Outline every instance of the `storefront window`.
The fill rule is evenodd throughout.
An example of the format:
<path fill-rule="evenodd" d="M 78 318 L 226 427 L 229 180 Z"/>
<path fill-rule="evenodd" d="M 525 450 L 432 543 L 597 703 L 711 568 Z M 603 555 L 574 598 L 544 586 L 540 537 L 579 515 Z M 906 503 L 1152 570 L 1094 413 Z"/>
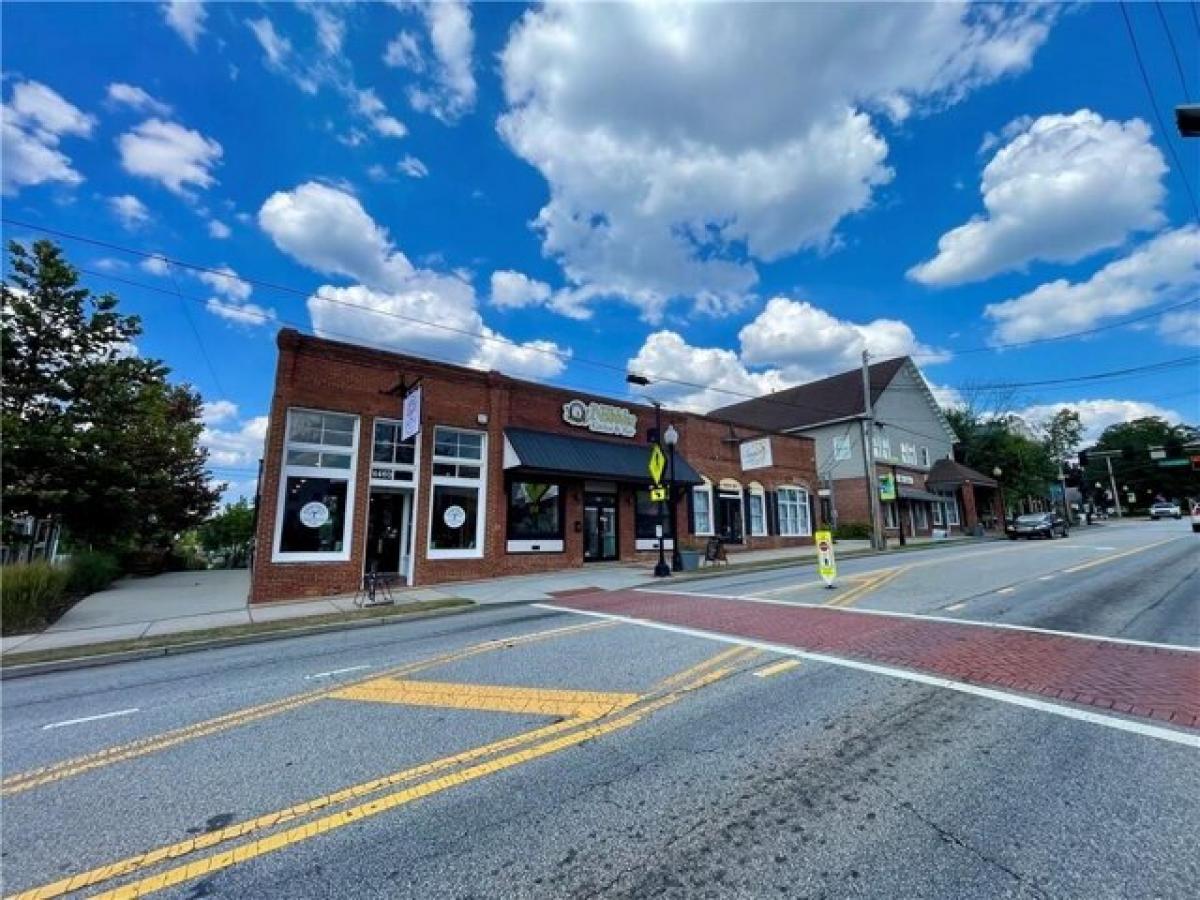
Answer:
<path fill-rule="evenodd" d="M 778 500 L 780 527 L 780 535 L 785 536 L 807 536 L 811 534 L 811 526 L 807 491 L 797 487 L 779 487 L 778 492 Z"/>
<path fill-rule="evenodd" d="M 695 535 L 713 535 L 712 510 L 712 489 L 711 484 L 706 483 L 693 489 L 693 526 Z"/>
<path fill-rule="evenodd" d="M 280 546 L 280 553 L 341 553 L 344 545 L 346 504 L 348 486 L 346 481 L 326 478 L 304 478 L 288 477 L 286 483 Z"/>
<path fill-rule="evenodd" d="M 669 538 L 674 537 L 669 505 L 660 522 L 660 502 L 652 501 L 648 490 L 638 490 L 635 495 L 635 537 L 641 539 L 657 539 L 657 533 L 656 529 L 659 524 L 663 524 L 663 538 Z"/>
<path fill-rule="evenodd" d="M 756 485 L 751 485 L 749 501 L 750 532 L 752 536 L 765 536 L 767 532 L 765 509 L 765 496 L 761 487 Z"/>
<path fill-rule="evenodd" d="M 515 481 L 510 484 L 508 495 L 507 535 L 510 540 L 559 539 L 563 536 L 562 521 L 562 494 L 559 484 L 537 482 Z"/>
<path fill-rule="evenodd" d="M 352 517 L 347 512 L 353 508 L 354 479 L 357 439 L 357 417 L 342 414 L 293 409 L 288 411 L 276 544 L 274 557 L 281 561 L 338 561 L 348 559 Z"/>
<path fill-rule="evenodd" d="M 372 450 L 371 475 L 372 482 L 414 482 L 416 449 L 415 436 L 405 441 L 400 440 L 401 424 L 395 421 L 379 419 L 374 426 L 374 438 Z"/>
<path fill-rule="evenodd" d="M 440 426 L 435 428 L 432 468 L 431 512 L 429 530 L 429 558 L 452 558 L 479 557 L 483 555 L 486 484 L 485 469 L 482 464 L 486 457 L 486 436 L 482 433 Z"/>

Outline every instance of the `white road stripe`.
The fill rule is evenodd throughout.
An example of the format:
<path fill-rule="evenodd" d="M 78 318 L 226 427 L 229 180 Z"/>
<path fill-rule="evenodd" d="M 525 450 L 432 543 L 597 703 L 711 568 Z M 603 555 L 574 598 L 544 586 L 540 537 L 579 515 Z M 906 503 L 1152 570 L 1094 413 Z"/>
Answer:
<path fill-rule="evenodd" d="M 1053 575 L 1043 575 L 1038 578 L 1039 581 L 1047 581 L 1052 580 L 1057 576 Z"/>
<path fill-rule="evenodd" d="M 965 602 L 960 602 L 946 607 L 947 611 L 956 611 L 965 608 L 966 604 Z"/>
<path fill-rule="evenodd" d="M 751 647 L 777 653 L 948 689 L 1072 719 L 1200 749 L 1200 736 L 1131 720 L 1061 705 L 1029 697 L 921 673 L 810 652 L 787 646 L 612 614 L 574 609 L 539 603 L 535 607 L 605 619 L 642 627 L 652 628 L 720 642 Z"/>
<path fill-rule="evenodd" d="M 370 665 L 360 665 L 337 669 L 329 671 L 311 674 L 304 676 L 306 680 L 319 679 L 341 674 L 367 669 L 371 667 Z"/>
<path fill-rule="evenodd" d="M 1009 587 L 1000 589 L 995 593 L 1003 595 L 1011 593 L 1015 591 L 1015 587 Z"/>
<path fill-rule="evenodd" d="M 673 592 L 680 595 L 799 608 L 818 609 L 852 615 L 873 615 L 966 625 L 1005 630 L 1013 630 L 1092 641 L 1100 641 L 1117 644 L 1147 647 L 1193 653 L 1200 653 L 1200 647 L 1194 646 L 1145 641 L 1087 633 L 1064 631 L 1005 623 L 943 617 L 921 614 L 862 608 L 846 608 L 796 601 L 784 601 L 754 596 L 735 596 L 697 593 Z M 656 591 L 645 590 L 641 592 L 652 594 Z M 1000 594 L 1010 589 L 1001 589 Z"/>
<path fill-rule="evenodd" d="M 42 726 L 42 730 L 47 730 L 90 722 L 110 718 L 134 714 L 140 711 L 139 708 L 130 708 L 91 716 L 67 720 L 49 724 Z"/>

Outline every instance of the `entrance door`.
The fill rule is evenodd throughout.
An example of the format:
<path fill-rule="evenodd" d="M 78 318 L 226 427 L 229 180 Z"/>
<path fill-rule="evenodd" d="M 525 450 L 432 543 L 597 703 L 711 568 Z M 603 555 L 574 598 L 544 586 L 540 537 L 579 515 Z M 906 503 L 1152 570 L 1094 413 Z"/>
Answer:
<path fill-rule="evenodd" d="M 585 494 L 583 522 L 584 561 L 618 560 L 617 502 L 615 494 L 590 494 Z"/>
<path fill-rule="evenodd" d="M 401 575 L 407 583 L 410 570 L 409 550 L 411 529 L 411 493 L 407 491 L 371 491 L 369 502 L 367 541 L 364 568 L 366 572 L 375 571 L 379 573 Z"/>
<path fill-rule="evenodd" d="M 717 533 L 724 543 L 742 544 L 743 540 L 743 525 L 742 502 L 740 495 L 731 496 L 726 494 L 719 494 L 717 501 Z"/>

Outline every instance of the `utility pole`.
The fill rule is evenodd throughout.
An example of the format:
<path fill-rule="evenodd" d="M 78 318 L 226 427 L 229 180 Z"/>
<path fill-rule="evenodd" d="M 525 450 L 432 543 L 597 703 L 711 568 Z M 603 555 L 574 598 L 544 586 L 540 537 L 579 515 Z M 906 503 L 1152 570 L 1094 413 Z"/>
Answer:
<path fill-rule="evenodd" d="M 1117 490 L 1110 456 L 1105 457 L 1109 477 L 1112 494 L 1116 512 L 1118 519 L 1123 518 L 1123 514 L 1121 504 Z"/>
<path fill-rule="evenodd" d="M 869 353 L 865 348 L 862 353 L 862 371 L 865 415 L 862 424 L 862 446 L 868 505 L 872 538 L 872 549 L 883 550 L 883 543 L 881 513 L 879 506 L 879 491 L 874 462 L 873 446 L 874 420 L 871 397 L 869 367 Z"/>

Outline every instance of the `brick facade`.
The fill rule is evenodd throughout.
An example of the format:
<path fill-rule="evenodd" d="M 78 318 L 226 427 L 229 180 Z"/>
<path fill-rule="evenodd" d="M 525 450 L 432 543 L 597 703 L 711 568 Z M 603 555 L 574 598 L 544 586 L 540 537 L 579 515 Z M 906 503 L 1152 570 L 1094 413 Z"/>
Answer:
<path fill-rule="evenodd" d="M 495 372 L 487 373 L 300 335 L 289 329 L 278 334 L 279 355 L 264 457 L 251 594 L 252 603 L 353 592 L 360 586 L 366 557 L 367 512 L 371 489 L 372 436 L 375 418 L 399 419 L 401 402 L 392 389 L 420 378 L 423 404 L 413 509 L 413 585 L 558 570 L 584 566 L 583 478 L 559 478 L 564 496 L 563 548 L 562 552 L 508 553 L 504 428 L 518 427 L 596 440 L 645 445 L 647 429 L 655 423 L 652 409 L 513 379 Z M 292 562 L 275 559 L 287 412 L 296 408 L 358 416 L 358 435 L 347 561 Z M 435 425 L 486 432 L 483 553 L 480 558 L 430 559 L 427 553 L 430 518 L 431 464 Z M 770 504 L 778 486 L 799 486 L 810 492 L 809 519 L 815 528 L 816 479 L 814 446 L 810 438 L 771 435 L 773 466 L 744 472 L 740 464 L 739 443 L 763 436 L 759 430 L 731 426 L 693 414 L 662 410 L 663 427 L 672 423 L 680 434 L 678 453 L 715 486 L 723 479 L 734 479 L 746 490 L 752 480 L 761 485 Z M 637 434 L 629 439 L 595 434 L 563 422 L 563 404 L 575 398 L 627 407 L 637 415 Z M 649 485 L 645 482 L 616 484 L 619 560 L 653 560 L 657 553 L 635 550 L 634 492 Z M 774 507 L 767 515 L 772 527 L 768 536 L 750 536 L 748 499 L 742 498 L 745 541 L 728 552 L 811 544 L 811 536 L 779 537 Z M 703 546 L 707 537 L 691 535 L 687 491 L 680 490 L 676 525 L 684 546 Z"/>

